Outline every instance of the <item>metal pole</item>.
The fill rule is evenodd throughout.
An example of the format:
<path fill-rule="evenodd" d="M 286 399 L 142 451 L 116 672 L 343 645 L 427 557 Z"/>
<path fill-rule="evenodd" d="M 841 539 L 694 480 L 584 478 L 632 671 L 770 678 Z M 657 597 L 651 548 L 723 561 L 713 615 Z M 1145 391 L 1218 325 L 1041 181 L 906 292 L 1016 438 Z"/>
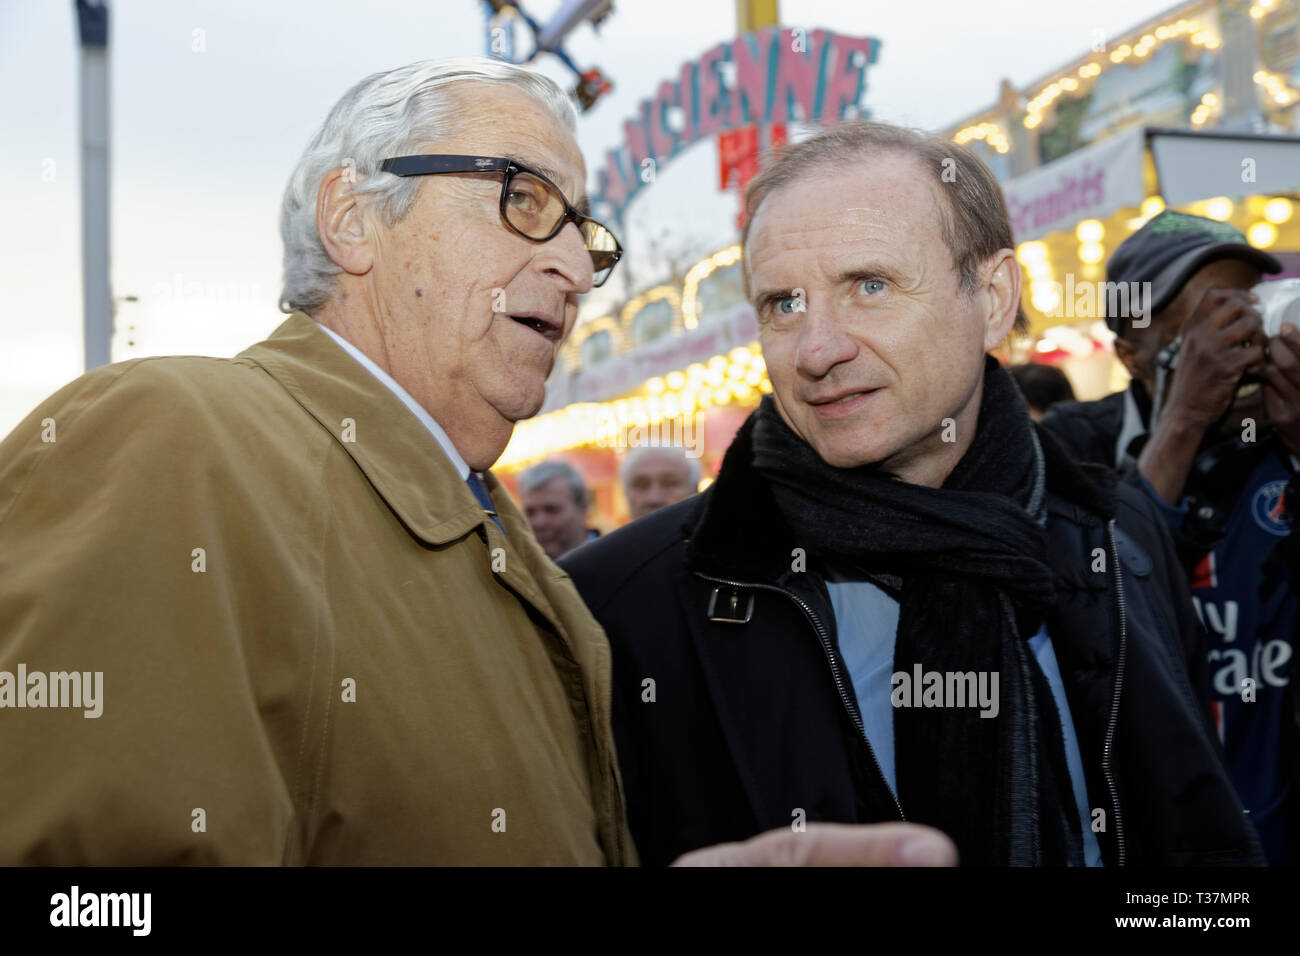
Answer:
<path fill-rule="evenodd" d="M 88 371 L 110 362 L 113 321 L 109 271 L 110 238 L 109 217 L 109 112 L 108 0 L 76 0 L 80 46 L 80 94 L 83 286 L 85 367 Z"/>

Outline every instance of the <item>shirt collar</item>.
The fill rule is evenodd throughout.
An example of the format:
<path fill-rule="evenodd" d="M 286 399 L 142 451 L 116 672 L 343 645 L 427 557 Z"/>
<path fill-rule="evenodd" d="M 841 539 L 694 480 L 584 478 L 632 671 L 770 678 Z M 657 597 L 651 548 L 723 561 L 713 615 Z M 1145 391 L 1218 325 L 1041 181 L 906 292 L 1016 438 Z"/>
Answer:
<path fill-rule="evenodd" d="M 431 434 L 456 468 L 462 480 L 468 478 L 470 469 L 440 425 L 398 382 L 353 344 L 325 325 L 318 323 L 319 328 L 323 331 L 395 395 L 409 409 Z"/>

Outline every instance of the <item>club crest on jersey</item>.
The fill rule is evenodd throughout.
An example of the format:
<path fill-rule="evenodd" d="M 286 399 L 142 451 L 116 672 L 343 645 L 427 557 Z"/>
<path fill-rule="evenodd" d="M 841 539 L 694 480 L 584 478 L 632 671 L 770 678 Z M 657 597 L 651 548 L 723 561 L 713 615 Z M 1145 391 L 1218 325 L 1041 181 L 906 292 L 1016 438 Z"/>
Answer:
<path fill-rule="evenodd" d="M 1266 531 L 1280 537 L 1290 533 L 1292 526 L 1285 513 L 1284 494 L 1287 483 L 1286 479 L 1280 479 L 1264 485 L 1255 492 L 1251 504 L 1251 513 L 1256 523 Z"/>

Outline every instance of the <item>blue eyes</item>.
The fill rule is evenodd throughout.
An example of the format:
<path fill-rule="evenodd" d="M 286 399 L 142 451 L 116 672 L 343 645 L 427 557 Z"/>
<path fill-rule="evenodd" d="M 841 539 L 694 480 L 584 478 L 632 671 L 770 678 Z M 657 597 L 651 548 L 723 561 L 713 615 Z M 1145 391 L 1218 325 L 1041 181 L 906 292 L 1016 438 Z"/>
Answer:
<path fill-rule="evenodd" d="M 771 300 L 773 310 L 777 313 L 788 315 L 805 312 L 807 308 L 805 297 L 801 295 L 792 295 Z M 862 294 L 873 296 L 882 291 L 886 288 L 886 282 L 878 279 L 865 279 L 858 282 L 857 288 Z"/>

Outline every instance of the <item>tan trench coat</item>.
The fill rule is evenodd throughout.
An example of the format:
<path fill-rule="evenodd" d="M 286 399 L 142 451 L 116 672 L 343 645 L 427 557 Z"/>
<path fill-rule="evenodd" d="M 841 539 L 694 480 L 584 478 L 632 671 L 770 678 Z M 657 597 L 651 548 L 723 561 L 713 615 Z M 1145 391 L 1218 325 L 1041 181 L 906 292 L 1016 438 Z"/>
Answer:
<path fill-rule="evenodd" d="M 501 535 L 419 420 L 304 314 L 296 313 L 269 338 L 233 359 L 149 357 L 85 374 L 43 403 L 0 446 L 0 679 L 12 675 L 0 711 L 0 864 L 625 864 L 634 862 L 610 729 L 610 662 L 607 641 L 569 580 L 544 554 L 495 476 L 486 479 L 507 532 Z M 32 673 L 102 672 L 102 714 L 95 718 L 34 690 Z M 30 676 L 22 709 L 13 704 L 19 665 Z"/>

